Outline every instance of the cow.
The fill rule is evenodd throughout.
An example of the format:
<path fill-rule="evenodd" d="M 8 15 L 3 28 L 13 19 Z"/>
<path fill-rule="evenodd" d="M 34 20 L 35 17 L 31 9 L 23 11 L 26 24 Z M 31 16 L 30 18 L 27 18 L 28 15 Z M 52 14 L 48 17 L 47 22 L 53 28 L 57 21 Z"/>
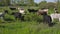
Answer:
<path fill-rule="evenodd" d="M 48 15 L 48 10 L 42 9 L 38 11 L 37 14 L 39 15 L 43 15 L 43 23 L 48 23 L 49 26 L 53 26 L 54 24 L 52 21 L 52 19 L 50 15 Z"/>

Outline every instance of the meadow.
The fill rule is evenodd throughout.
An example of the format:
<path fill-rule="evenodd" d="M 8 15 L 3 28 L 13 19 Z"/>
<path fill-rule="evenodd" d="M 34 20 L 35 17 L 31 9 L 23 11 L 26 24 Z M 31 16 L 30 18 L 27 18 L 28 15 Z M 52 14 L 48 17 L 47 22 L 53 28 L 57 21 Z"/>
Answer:
<path fill-rule="evenodd" d="M 36 14 L 30 13 L 27 11 L 27 7 L 25 7 L 26 12 L 27 16 L 26 14 L 24 20 L 25 18 L 25 21 L 17 20 L 16 21 L 14 17 L 15 16 L 9 15 L 13 12 L 18 10 L 11 11 L 13 10 L 11 10 L 7 7 L 3 7 L 5 8 L 0 8 L 0 12 L 1 12 L 7 9 L 9 12 L 10 13 L 5 15 L 6 21 L 0 19 L 0 34 L 60 34 L 60 22 L 58 22 L 58 20 L 53 21 L 57 23 L 53 26 L 51 27 L 48 26 L 48 24 L 44 24 L 42 20 L 43 19 L 42 16 L 37 16 Z M 51 8 L 49 11 L 49 15 L 54 12 L 53 11 Z M 6 23 L 1 23 L 4 22 Z M 34 7 L 34 9 L 35 9 L 35 8 Z M 36 7 L 36 9 L 37 9 L 37 8 Z M 9 19 L 11 20 L 8 20 Z"/>

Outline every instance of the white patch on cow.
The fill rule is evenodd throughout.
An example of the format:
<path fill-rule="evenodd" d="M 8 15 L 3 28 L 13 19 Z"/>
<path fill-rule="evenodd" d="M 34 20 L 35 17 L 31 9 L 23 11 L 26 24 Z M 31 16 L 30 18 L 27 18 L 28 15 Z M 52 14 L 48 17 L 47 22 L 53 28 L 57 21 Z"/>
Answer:
<path fill-rule="evenodd" d="M 48 14 L 48 9 L 47 9 L 42 10 Z"/>
<path fill-rule="evenodd" d="M 45 12 L 48 14 L 48 9 L 43 9 L 42 11 L 40 8 L 38 12 L 42 13 Z"/>
<path fill-rule="evenodd" d="M 50 15 L 52 19 L 52 21 L 57 18 L 58 18 L 60 22 L 60 14 L 54 13 Z"/>
<path fill-rule="evenodd" d="M 23 8 L 23 10 L 19 8 L 18 7 L 19 13 L 24 14 L 25 14 L 25 10 Z"/>
<path fill-rule="evenodd" d="M 24 14 L 24 10 L 19 10 L 19 13 Z"/>
<path fill-rule="evenodd" d="M 42 10 L 47 12 L 49 10 L 47 9 Z"/>
<path fill-rule="evenodd" d="M 1 15 L 4 13 L 0 12 L 0 16 Z"/>

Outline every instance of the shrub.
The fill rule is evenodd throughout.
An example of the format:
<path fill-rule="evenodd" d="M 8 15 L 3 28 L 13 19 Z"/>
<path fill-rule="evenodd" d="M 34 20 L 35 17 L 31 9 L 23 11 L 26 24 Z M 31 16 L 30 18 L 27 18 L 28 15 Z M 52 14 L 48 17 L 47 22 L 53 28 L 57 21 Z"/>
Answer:
<path fill-rule="evenodd" d="M 6 14 L 4 18 L 6 21 L 11 21 L 15 20 L 14 16 Z"/>

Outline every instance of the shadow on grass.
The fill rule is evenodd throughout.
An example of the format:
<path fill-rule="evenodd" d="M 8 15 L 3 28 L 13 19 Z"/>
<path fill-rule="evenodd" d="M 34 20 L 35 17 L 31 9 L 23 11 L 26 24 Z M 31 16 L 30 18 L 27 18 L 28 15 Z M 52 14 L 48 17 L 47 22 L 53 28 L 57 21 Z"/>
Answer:
<path fill-rule="evenodd" d="M 0 28 L 5 28 L 5 26 L 4 25 L 0 25 Z"/>
<path fill-rule="evenodd" d="M 6 21 L 10 23 L 13 22 L 15 22 L 15 20 L 11 19 L 4 19 L 4 21 Z"/>

